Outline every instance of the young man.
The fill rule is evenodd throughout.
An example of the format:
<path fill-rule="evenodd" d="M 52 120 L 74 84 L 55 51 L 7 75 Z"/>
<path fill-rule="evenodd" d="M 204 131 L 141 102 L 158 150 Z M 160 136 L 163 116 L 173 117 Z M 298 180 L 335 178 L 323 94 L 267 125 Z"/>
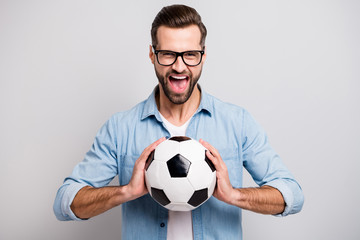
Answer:
<path fill-rule="evenodd" d="M 54 212 L 59 220 L 76 220 L 87 219 L 102 213 L 118 205 L 122 205 L 122 239 L 238 239 L 242 237 L 241 220 L 241 208 L 260 213 L 286 216 L 300 211 L 303 204 L 303 195 L 300 187 L 286 168 L 279 157 L 269 145 L 265 133 L 245 110 L 237 106 L 224 103 L 202 91 L 197 83 L 201 75 L 202 67 L 206 58 L 205 40 L 206 30 L 198 13 L 192 8 L 182 5 L 165 6 L 157 15 L 152 25 L 152 43 L 149 53 L 159 84 L 149 98 L 128 111 L 114 114 L 99 131 L 91 149 L 86 155 L 84 161 L 78 164 L 70 177 L 66 178 L 55 199 Z M 169 211 L 157 204 L 147 193 L 144 178 L 145 161 L 153 149 L 166 138 L 172 135 L 184 135 L 199 140 L 208 149 L 207 156 L 213 163 L 217 171 L 217 185 L 212 198 L 192 212 L 177 212 Z M 244 166 L 260 187 L 256 188 L 242 188 L 242 174 Z M 118 173 L 121 186 L 105 187 Z"/>

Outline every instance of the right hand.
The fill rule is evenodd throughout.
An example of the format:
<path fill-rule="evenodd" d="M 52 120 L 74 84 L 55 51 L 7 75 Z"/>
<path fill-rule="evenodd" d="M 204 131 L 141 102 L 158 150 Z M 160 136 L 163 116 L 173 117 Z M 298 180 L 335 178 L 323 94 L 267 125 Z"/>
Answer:
<path fill-rule="evenodd" d="M 136 161 L 134 167 L 132 176 L 130 181 L 127 186 L 129 195 L 130 193 L 130 199 L 135 199 L 140 197 L 148 193 L 148 191 L 145 184 L 145 164 L 148 157 L 155 148 L 162 142 L 167 139 L 164 137 L 159 139 L 150 145 L 146 148 L 144 150 L 140 156 Z"/>

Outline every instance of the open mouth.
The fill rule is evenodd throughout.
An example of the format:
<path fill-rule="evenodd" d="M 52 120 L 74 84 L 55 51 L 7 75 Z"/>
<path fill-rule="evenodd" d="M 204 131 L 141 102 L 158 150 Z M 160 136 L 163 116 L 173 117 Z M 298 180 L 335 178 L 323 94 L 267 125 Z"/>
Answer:
<path fill-rule="evenodd" d="M 170 85 L 174 92 L 179 93 L 183 93 L 187 88 L 189 81 L 189 77 L 186 75 L 170 75 L 168 79 L 169 79 L 169 81 Z"/>

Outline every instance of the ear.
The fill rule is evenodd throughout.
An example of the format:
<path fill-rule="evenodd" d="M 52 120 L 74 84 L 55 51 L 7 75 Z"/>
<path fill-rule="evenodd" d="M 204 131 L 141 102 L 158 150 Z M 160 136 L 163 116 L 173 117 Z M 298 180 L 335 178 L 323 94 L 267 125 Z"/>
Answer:
<path fill-rule="evenodd" d="M 204 62 L 206 60 L 207 52 L 205 45 L 204 47 L 204 53 L 202 58 L 202 62 Z"/>
<path fill-rule="evenodd" d="M 149 57 L 153 65 L 155 62 L 155 53 L 153 51 L 152 45 L 149 45 Z"/>

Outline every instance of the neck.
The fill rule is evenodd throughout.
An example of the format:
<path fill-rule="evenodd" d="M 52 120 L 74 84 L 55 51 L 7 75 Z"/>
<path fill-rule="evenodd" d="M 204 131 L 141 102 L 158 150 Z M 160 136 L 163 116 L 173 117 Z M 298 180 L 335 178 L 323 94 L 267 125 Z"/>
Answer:
<path fill-rule="evenodd" d="M 176 126 L 181 126 L 194 115 L 199 105 L 200 105 L 201 93 L 197 85 L 195 87 L 189 99 L 185 103 L 181 104 L 174 104 L 167 98 L 160 85 L 159 86 L 159 93 L 156 97 L 156 100 L 159 111 L 169 122 Z"/>

